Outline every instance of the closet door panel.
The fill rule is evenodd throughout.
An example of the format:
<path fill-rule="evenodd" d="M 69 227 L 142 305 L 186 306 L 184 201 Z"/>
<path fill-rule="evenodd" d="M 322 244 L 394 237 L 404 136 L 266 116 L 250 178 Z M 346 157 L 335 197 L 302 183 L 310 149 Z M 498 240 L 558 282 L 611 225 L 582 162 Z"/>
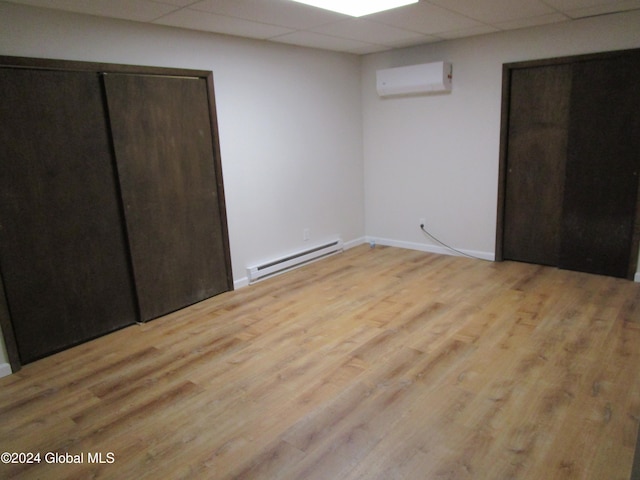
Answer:
<path fill-rule="evenodd" d="M 580 62 L 574 66 L 571 117 L 563 209 L 562 239 L 559 266 L 563 268 L 620 277 L 628 277 L 636 210 L 640 164 L 640 55 L 636 53 L 609 59 Z"/>
<path fill-rule="evenodd" d="M 90 73 L 10 69 L 0 69 L 0 89 L 3 93 L 0 108 L 0 263 L 12 322 L 21 362 L 27 363 L 54 352 L 135 322 L 137 317 L 112 157 L 99 78 Z"/>
<path fill-rule="evenodd" d="M 104 78 L 121 188 L 141 318 L 149 320 L 225 291 L 229 290 L 225 254 L 226 230 L 223 228 L 218 193 L 206 79 L 108 74 Z"/>
<path fill-rule="evenodd" d="M 560 233 L 567 136 L 569 121 L 569 102 L 572 72 L 570 65 L 553 65 L 512 70 L 511 76 L 511 93 L 509 113 L 509 131 L 505 196 L 503 247 L 503 257 L 507 259 L 547 265 L 557 265 Z"/>

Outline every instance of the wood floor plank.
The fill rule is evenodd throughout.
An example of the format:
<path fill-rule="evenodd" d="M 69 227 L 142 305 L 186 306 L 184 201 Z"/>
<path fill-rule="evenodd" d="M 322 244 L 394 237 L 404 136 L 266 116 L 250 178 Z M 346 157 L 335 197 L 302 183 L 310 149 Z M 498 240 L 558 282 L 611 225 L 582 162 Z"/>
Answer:
<path fill-rule="evenodd" d="M 0 464 L 0 478 L 83 478 L 322 479 L 480 479 L 630 479 L 640 420 L 640 285 L 630 281 L 513 262 L 494 263 L 387 247 L 363 246 L 233 292 L 226 293 L 145 324 L 132 326 L 25 366 L 19 373 L 0 380 L 0 450 L 83 455 L 83 463 Z M 114 453 L 114 463 L 89 463 L 87 453 Z"/>

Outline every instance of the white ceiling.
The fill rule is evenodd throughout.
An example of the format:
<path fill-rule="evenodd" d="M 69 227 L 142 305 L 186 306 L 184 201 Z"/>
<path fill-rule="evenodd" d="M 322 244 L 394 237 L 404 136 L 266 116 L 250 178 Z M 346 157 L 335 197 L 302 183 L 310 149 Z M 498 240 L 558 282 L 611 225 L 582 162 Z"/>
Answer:
<path fill-rule="evenodd" d="M 418 3 L 388 11 L 357 18 L 327 11 L 288 0 L 7 0 L 7 2 L 95 15 L 218 33 L 357 54 L 364 54 L 456 38 L 559 22 L 629 10 L 640 9 L 640 0 L 422 0 Z"/>

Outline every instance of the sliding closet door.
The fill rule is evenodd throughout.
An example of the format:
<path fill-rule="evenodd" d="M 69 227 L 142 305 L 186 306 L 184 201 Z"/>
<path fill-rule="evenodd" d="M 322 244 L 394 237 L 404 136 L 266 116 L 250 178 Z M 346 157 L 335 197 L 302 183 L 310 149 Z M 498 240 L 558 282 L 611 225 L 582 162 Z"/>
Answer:
<path fill-rule="evenodd" d="M 121 215 L 99 79 L 96 74 L 3 68 L 0 72 L 0 125 L 0 263 L 8 304 L 21 362 L 27 363 L 54 352 L 135 322 L 136 310 Z"/>
<path fill-rule="evenodd" d="M 567 269 L 627 278 L 635 273 L 640 232 L 640 203 L 638 196 L 640 169 L 640 49 L 513 64 L 504 69 L 509 105 L 502 110 L 505 117 L 501 161 L 504 180 L 501 196 L 504 200 L 501 221 L 502 258 L 557 266 Z"/>
<path fill-rule="evenodd" d="M 512 70 L 511 75 L 511 93 L 509 117 L 509 137 L 506 172 L 503 249 L 503 257 L 507 259 L 547 265 L 557 265 L 559 248 L 567 139 L 572 71 L 570 65 L 552 65 Z"/>
<path fill-rule="evenodd" d="M 206 80 L 201 78 L 145 76 L 140 75 L 106 74 L 104 79 L 128 234 L 141 317 L 144 322 L 225 291 L 229 290 L 226 256 L 226 227 L 223 223 L 215 164 L 207 86 Z"/>
<path fill-rule="evenodd" d="M 575 63 L 571 102 L 571 121 L 567 159 L 567 170 L 563 208 L 562 240 L 559 267 L 620 277 L 629 277 L 629 269 L 638 191 L 638 176 L 640 172 L 640 52 L 615 58 Z"/>

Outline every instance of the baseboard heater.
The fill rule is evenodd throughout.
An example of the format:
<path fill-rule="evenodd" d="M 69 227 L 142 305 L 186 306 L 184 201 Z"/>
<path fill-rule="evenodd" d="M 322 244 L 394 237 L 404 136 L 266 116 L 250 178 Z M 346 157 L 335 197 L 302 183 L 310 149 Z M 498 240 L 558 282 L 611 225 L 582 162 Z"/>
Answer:
<path fill-rule="evenodd" d="M 250 284 L 266 277 L 292 269 L 330 255 L 343 251 L 343 242 L 339 237 L 338 239 L 307 249 L 300 251 L 247 268 L 247 275 Z"/>

